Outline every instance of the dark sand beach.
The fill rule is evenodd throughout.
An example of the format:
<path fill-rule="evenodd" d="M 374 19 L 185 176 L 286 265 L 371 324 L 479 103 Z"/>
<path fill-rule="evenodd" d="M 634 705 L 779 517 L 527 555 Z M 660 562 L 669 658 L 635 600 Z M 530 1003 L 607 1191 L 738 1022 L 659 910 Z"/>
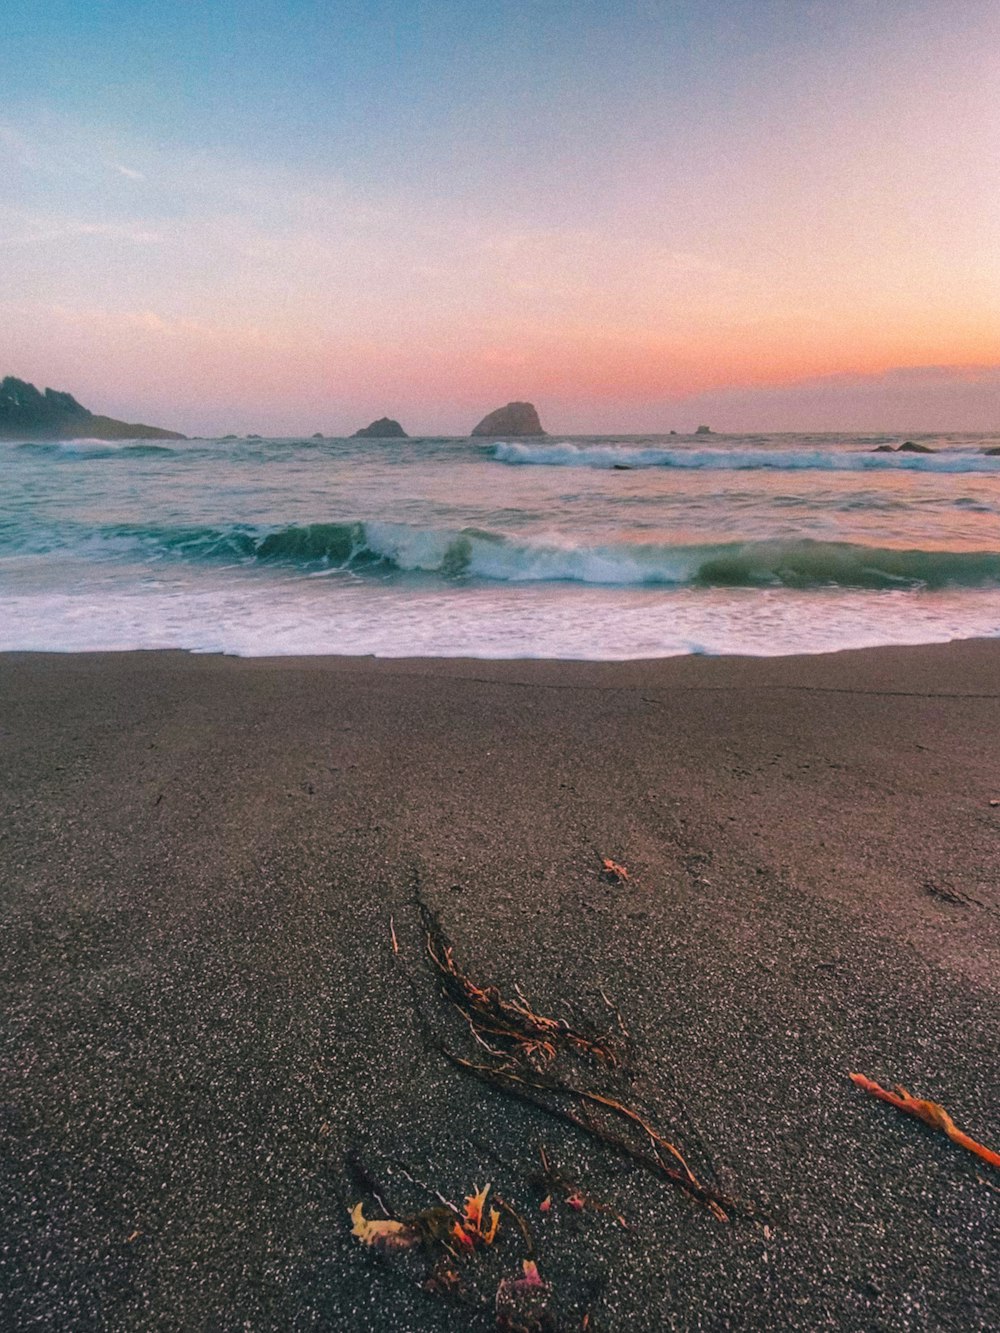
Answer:
<path fill-rule="evenodd" d="M 493 1327 L 488 1310 L 434 1296 L 350 1237 L 349 1204 L 379 1216 L 355 1164 L 361 1161 L 399 1211 L 433 1203 L 400 1169 L 454 1199 L 487 1181 L 529 1219 L 565 1329 L 675 1328 L 983 1329 L 997 1326 L 1000 1173 L 852 1085 L 850 1070 L 942 1102 L 965 1131 L 1000 1150 L 1000 805 L 1000 642 L 974 642 L 771 660 L 687 658 L 626 664 L 328 659 L 239 660 L 171 653 L 0 656 L 0 949 L 2 953 L 0 1325 L 14 1329 L 222 1329 L 455 1330 Z M 608 1030 L 610 998 L 632 1037 L 630 1097 L 733 1202 L 727 1224 L 666 1183 L 450 1066 L 435 1042 L 468 1051 L 468 1032 L 442 1004 L 428 975 L 413 888 L 417 879 L 474 978 L 524 990 L 535 1008 Z M 558 1206 L 542 1217 L 533 1174 L 540 1142 L 589 1196 L 623 1215 Z M 486 1292 L 521 1263 L 524 1241 L 506 1217 L 495 1248 L 467 1265 Z M 628 866 L 628 884 L 600 879 L 603 856 Z"/>

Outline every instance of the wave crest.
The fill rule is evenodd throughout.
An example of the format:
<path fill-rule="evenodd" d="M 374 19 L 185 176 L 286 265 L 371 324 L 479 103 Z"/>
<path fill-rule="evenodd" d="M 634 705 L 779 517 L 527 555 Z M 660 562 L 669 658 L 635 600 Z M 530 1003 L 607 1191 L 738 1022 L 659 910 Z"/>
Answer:
<path fill-rule="evenodd" d="M 117 527 L 103 531 L 113 554 L 123 554 L 121 543 L 134 553 L 137 544 L 147 557 L 287 566 L 309 573 L 340 571 L 355 574 L 425 574 L 448 580 L 471 578 L 504 582 L 575 582 L 594 585 L 700 587 L 757 587 L 890 589 L 1000 586 L 1000 551 L 948 551 L 892 548 L 805 539 L 678 545 L 666 543 L 579 543 L 522 539 L 475 528 L 455 530 L 421 528 L 400 523 L 351 521 L 290 526 L 264 532 L 240 525 L 229 528 L 157 528 Z"/>
<path fill-rule="evenodd" d="M 494 446 L 492 457 L 503 464 L 578 467 L 606 470 L 661 468 L 734 471 L 753 470 L 799 471 L 806 470 L 843 471 L 911 471 L 941 473 L 1000 473 L 1000 458 L 981 453 L 951 451 L 927 454 L 834 451 L 830 449 L 792 450 L 738 447 L 728 448 L 674 448 L 658 446 L 580 445 L 570 443 L 532 444 L 504 441 Z"/>

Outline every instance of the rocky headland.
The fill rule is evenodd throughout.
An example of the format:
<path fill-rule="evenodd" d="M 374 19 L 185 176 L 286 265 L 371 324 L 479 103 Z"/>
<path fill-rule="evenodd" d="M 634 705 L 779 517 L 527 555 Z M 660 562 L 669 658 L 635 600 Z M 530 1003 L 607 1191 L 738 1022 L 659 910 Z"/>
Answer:
<path fill-rule="evenodd" d="M 185 439 L 184 435 L 157 427 L 136 423 L 129 423 L 93 413 L 81 405 L 71 394 L 47 388 L 41 393 L 34 384 L 9 376 L 0 381 L 0 438 L 34 440 L 94 438 L 105 440 L 132 439 Z"/>
<path fill-rule="evenodd" d="M 505 406 L 490 413 L 480 421 L 471 432 L 471 437 L 537 437 L 546 435 L 534 406 L 526 402 L 510 402 Z"/>

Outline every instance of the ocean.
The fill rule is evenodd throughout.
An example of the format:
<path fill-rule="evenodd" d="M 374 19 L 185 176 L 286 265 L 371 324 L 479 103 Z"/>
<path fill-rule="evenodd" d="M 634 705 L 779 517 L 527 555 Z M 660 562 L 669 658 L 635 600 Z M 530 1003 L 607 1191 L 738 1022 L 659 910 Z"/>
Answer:
<path fill-rule="evenodd" d="M 317 654 L 628 659 L 692 653 L 774 655 L 1000 635 L 1000 458 L 986 455 L 1000 435 L 909 436 L 935 453 L 874 452 L 908 437 L 869 434 L 525 439 L 521 441 L 418 439 L 403 441 L 274 439 L 0 444 L 0 648 L 11 650 L 114 650 L 167 647 L 242 655 Z"/>

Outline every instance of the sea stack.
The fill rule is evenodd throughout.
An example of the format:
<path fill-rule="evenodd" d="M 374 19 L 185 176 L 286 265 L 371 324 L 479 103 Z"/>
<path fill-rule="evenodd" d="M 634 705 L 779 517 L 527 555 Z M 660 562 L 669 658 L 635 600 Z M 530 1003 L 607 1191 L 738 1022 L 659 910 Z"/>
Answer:
<path fill-rule="evenodd" d="M 384 417 L 373 422 L 368 426 L 356 431 L 351 438 L 386 439 L 405 439 L 409 437 L 398 421 Z"/>
<path fill-rule="evenodd" d="M 697 427 L 695 433 L 697 435 L 709 435 L 713 433 L 709 426 L 702 424 Z"/>
<path fill-rule="evenodd" d="M 138 423 L 129 423 L 94 414 L 80 404 L 71 394 L 46 388 L 43 394 L 31 383 L 9 376 L 0 381 L 0 439 L 50 440 L 55 439 L 69 440 L 91 438 L 105 440 L 152 439 L 181 440 L 187 438 L 179 433 Z"/>
<path fill-rule="evenodd" d="M 534 406 L 526 402 L 510 402 L 506 406 L 489 413 L 471 432 L 472 437 L 536 437 L 546 435 Z"/>

